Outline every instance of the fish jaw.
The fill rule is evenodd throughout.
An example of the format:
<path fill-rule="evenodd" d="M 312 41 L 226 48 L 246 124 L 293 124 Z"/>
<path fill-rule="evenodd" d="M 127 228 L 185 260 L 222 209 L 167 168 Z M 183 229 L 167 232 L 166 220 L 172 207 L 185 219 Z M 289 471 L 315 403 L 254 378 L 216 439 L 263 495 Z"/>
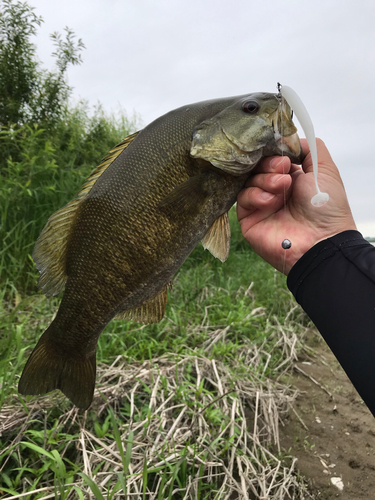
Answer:
<path fill-rule="evenodd" d="M 303 162 L 304 157 L 301 146 L 299 137 L 297 133 L 287 136 L 282 136 L 280 139 L 276 140 L 276 143 L 281 152 L 288 155 L 292 162 L 299 164 Z"/>
<path fill-rule="evenodd" d="M 274 137 L 278 153 L 272 153 L 274 154 L 287 155 L 293 163 L 300 164 L 303 162 L 305 156 L 302 151 L 299 137 L 297 133 L 297 129 L 292 120 L 292 112 L 290 107 L 285 100 L 281 100 L 278 107 L 272 115 L 270 115 L 272 125 L 274 133 Z"/>

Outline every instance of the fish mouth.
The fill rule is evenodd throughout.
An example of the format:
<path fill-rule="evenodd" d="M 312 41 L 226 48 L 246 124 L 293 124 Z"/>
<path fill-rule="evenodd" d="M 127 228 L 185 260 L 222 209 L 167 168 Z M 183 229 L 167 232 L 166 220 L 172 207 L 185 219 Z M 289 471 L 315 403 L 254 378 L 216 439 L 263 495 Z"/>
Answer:
<path fill-rule="evenodd" d="M 274 126 L 274 122 L 272 122 L 274 141 L 273 146 L 265 144 L 256 149 L 249 151 L 238 145 L 232 137 L 222 128 L 221 129 L 222 134 L 230 144 L 237 161 L 242 165 L 246 164 L 248 165 L 247 171 L 250 171 L 263 155 L 268 156 L 280 155 L 281 156 L 288 156 L 293 163 L 301 165 L 305 157 L 302 150 L 298 134 L 295 132 L 289 135 L 281 135 L 278 129 Z M 293 129 L 296 130 L 293 123 L 292 124 Z"/>
<path fill-rule="evenodd" d="M 280 154 L 283 155 L 287 155 L 293 163 L 301 164 L 305 157 L 302 151 L 299 137 L 297 133 L 297 129 L 294 124 L 291 117 L 290 108 L 288 110 L 283 106 L 279 106 L 273 115 L 271 121 L 275 142 Z"/>
<path fill-rule="evenodd" d="M 302 147 L 301 146 L 299 137 L 297 133 L 287 136 L 283 136 L 277 139 L 275 134 L 275 138 L 277 146 L 282 153 L 286 154 L 290 157 L 291 161 L 298 164 L 302 163 L 305 156 L 302 151 Z"/>

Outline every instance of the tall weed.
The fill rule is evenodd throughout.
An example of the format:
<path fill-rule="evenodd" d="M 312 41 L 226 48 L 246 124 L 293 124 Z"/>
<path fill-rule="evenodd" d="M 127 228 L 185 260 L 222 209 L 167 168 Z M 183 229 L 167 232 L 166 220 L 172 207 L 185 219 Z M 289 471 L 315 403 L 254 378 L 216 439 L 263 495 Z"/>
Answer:
<path fill-rule="evenodd" d="M 127 135 L 135 130 L 137 119 L 128 120 L 123 114 L 118 118 L 106 115 L 101 108 L 97 107 L 93 116 L 89 115 L 87 106 L 82 103 L 73 109 L 66 109 L 62 119 L 50 130 L 44 129 L 29 125 L 9 127 L 3 127 L 0 134 L 0 282 L 3 287 L 8 288 L 14 285 L 22 294 L 35 289 L 36 273 L 31 257 L 32 248 L 49 216 L 76 196 L 84 180 L 100 161 L 107 151 Z"/>

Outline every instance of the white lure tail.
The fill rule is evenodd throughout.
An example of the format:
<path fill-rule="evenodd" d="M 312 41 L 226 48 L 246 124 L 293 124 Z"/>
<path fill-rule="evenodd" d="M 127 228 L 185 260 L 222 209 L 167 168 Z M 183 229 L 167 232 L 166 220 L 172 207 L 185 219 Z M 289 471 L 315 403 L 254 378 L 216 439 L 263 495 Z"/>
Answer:
<path fill-rule="evenodd" d="M 282 85 L 280 89 L 282 97 L 286 99 L 290 106 L 294 111 L 305 134 L 309 145 L 313 163 L 313 168 L 317 193 L 311 200 L 312 205 L 318 207 L 322 206 L 327 203 L 329 199 L 329 195 L 320 191 L 318 183 L 318 162 L 316 142 L 314 128 L 310 117 L 305 106 L 300 98 L 291 87 Z"/>

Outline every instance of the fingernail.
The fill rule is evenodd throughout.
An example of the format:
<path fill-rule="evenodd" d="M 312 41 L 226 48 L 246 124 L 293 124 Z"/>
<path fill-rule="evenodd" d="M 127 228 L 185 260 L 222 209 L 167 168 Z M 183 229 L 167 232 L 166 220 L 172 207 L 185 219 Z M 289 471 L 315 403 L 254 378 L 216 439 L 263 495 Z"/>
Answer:
<path fill-rule="evenodd" d="M 275 195 L 271 193 L 264 191 L 261 194 L 261 198 L 265 201 L 269 201 L 274 198 Z"/>
<path fill-rule="evenodd" d="M 283 174 L 273 174 L 272 177 L 272 182 L 275 184 L 277 184 L 281 179 L 285 177 Z"/>
<path fill-rule="evenodd" d="M 283 161 L 283 157 L 274 157 L 270 162 L 270 166 L 272 169 L 276 169 L 281 163 Z"/>

